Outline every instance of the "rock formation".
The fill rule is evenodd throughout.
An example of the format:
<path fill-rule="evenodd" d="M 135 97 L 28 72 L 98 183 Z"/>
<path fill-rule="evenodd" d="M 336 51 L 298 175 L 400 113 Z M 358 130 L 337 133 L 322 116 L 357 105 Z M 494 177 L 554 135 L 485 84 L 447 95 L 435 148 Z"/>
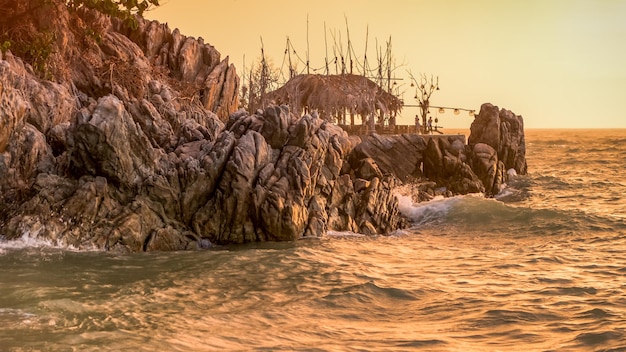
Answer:
<path fill-rule="evenodd" d="M 366 234 L 386 234 L 409 224 L 399 212 L 394 190 L 401 184 L 427 180 L 424 192 L 445 186 L 451 193 L 485 192 L 493 194 L 508 167 L 526 172 L 522 119 L 485 104 L 472 128 L 469 147 L 455 139 L 428 139 L 418 135 L 349 137 L 342 129 L 313 114 L 295 117 L 286 106 L 270 106 L 253 114 L 237 110 L 238 78 L 232 65 L 203 40 L 184 36 L 162 24 L 141 20 L 136 31 L 89 13 L 76 13 L 71 16 L 96 16 L 104 28 L 101 42 L 84 56 L 68 56 L 66 77 L 55 82 L 38 78 L 31 67 L 7 51 L 0 59 L 0 237 L 9 240 L 24 236 L 41 237 L 63 245 L 119 251 L 180 250 L 226 243 L 295 239 L 323 235 L 327 230 L 350 231 Z M 64 37 L 64 47 L 72 48 L 71 36 Z"/>
<path fill-rule="evenodd" d="M 469 161 L 472 168 L 485 186 L 487 193 L 493 195 L 498 193 L 502 185 L 506 182 L 507 172 L 512 169 L 518 174 L 522 175 L 527 173 L 527 165 L 525 155 L 525 137 L 522 117 L 517 115 L 506 109 L 499 110 L 497 106 L 488 103 L 482 105 L 480 112 L 476 117 L 470 128 L 471 132 L 468 142 L 468 148 L 471 152 L 472 157 Z"/>
<path fill-rule="evenodd" d="M 498 194 L 509 176 L 508 171 L 512 169 L 519 175 L 526 174 L 525 143 L 522 117 L 504 109 L 500 110 L 489 102 L 482 106 L 471 127 L 471 134 L 466 146 L 464 136 L 456 135 L 431 136 L 413 135 L 386 136 L 372 135 L 363 138 L 362 143 L 356 146 L 351 156 L 358 161 L 366 157 L 371 159 L 383 173 L 393 175 L 404 183 L 421 183 L 418 188 L 431 196 L 438 192 L 447 196 L 459 194 L 480 193 L 490 196 Z M 416 195 L 421 200 L 429 199 L 427 195 Z M 353 160 L 353 167 L 358 167 Z"/>

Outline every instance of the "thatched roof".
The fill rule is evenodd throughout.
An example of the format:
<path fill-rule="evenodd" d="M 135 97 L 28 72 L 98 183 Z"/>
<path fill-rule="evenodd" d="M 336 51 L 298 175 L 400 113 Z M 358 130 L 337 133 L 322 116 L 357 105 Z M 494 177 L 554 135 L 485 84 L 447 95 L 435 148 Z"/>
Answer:
<path fill-rule="evenodd" d="M 336 75 L 302 74 L 292 78 L 282 87 L 266 95 L 265 102 L 270 103 L 289 105 L 292 110 L 297 113 L 302 113 L 303 109 L 316 110 L 324 117 L 332 116 L 345 111 L 358 114 L 364 117 L 374 114 L 379 110 L 386 114 L 394 114 L 401 110 L 402 104 L 399 98 L 385 91 L 375 83 L 363 76 L 348 74 Z"/>

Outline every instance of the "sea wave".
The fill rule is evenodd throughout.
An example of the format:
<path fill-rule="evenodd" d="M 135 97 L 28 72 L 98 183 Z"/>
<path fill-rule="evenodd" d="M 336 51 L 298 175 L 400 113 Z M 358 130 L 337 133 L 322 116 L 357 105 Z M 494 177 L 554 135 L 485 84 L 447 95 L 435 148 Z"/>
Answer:
<path fill-rule="evenodd" d="M 428 202 L 414 204 L 409 197 L 399 196 L 399 211 L 412 221 L 414 227 L 440 227 L 453 228 L 461 233 L 486 232 L 537 235 L 556 235 L 582 233 L 626 233 L 626 224 L 621 218 L 586 213 L 582 211 L 566 210 L 551 208 L 534 208 L 526 206 L 517 206 L 513 203 L 506 203 L 498 199 L 488 198 L 477 195 L 466 195 L 447 198 L 434 199 Z"/>
<path fill-rule="evenodd" d="M 2 236 L 0 236 L 0 254 L 4 254 L 8 250 L 35 249 L 49 248 L 54 249 L 61 249 L 71 251 L 89 251 L 89 249 L 81 250 L 71 245 L 62 244 L 52 240 L 38 237 L 37 234 L 25 231 L 20 238 L 9 240 Z"/>

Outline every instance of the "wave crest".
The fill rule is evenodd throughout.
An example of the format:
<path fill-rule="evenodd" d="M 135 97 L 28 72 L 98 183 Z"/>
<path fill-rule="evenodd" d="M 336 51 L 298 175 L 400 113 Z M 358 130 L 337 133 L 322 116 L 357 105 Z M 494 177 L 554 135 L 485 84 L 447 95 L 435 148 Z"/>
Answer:
<path fill-rule="evenodd" d="M 414 204 L 409 197 L 399 196 L 399 209 L 403 215 L 409 218 L 415 227 L 453 227 L 461 233 L 470 233 L 474 232 L 541 235 L 572 234 L 582 232 L 592 233 L 599 232 L 626 231 L 626 226 L 623 222 L 616 219 L 587 214 L 581 211 L 568 211 L 556 209 L 522 207 L 509 204 L 496 199 L 487 198 L 477 195 L 467 195 L 448 198 L 441 198 L 427 202 Z"/>

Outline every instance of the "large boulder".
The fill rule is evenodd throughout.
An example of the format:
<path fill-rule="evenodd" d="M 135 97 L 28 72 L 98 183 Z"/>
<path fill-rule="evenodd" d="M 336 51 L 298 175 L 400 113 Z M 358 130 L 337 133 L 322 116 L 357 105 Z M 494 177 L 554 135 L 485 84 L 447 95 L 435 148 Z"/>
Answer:
<path fill-rule="evenodd" d="M 142 183 L 144 179 L 154 172 L 156 166 L 157 154 L 144 133 L 133 120 L 130 114 L 126 111 L 122 102 L 116 96 L 107 96 L 100 99 L 93 113 L 89 115 L 79 113 L 73 135 L 74 144 L 71 168 L 79 174 L 101 175 L 108 178 L 115 183 L 128 188 L 136 188 Z"/>
<path fill-rule="evenodd" d="M 424 153 L 424 175 L 430 180 L 436 182 L 438 186 L 443 187 L 453 194 L 481 193 L 485 191 L 485 186 L 472 170 L 468 163 L 464 144 L 455 136 L 445 137 L 444 136 L 437 138 L 430 138 L 426 149 Z"/>
<path fill-rule="evenodd" d="M 505 109 L 501 109 L 489 103 L 486 103 L 481 106 L 480 112 L 475 118 L 470 128 L 471 132 L 468 142 L 469 147 L 473 149 L 476 144 L 481 143 L 487 144 L 497 151 L 498 160 L 502 161 L 506 170 L 513 169 L 519 174 L 526 174 L 527 170 L 527 165 L 525 157 L 526 150 L 523 117 Z"/>
<path fill-rule="evenodd" d="M 507 181 L 509 175 L 508 170 L 514 169 L 517 175 L 527 174 L 527 165 L 525 155 L 526 150 L 523 123 L 523 118 L 505 109 L 501 109 L 489 103 L 485 103 L 481 107 L 480 113 L 475 118 L 470 128 L 471 134 L 468 140 L 468 149 L 470 153 L 470 165 L 483 184 L 487 195 L 496 195 Z"/>
<path fill-rule="evenodd" d="M 362 137 L 362 143 L 356 146 L 352 156 L 352 160 L 360 160 L 364 158 L 371 158 L 375 160 L 381 171 L 386 174 L 392 174 L 403 181 L 422 178 L 422 171 L 421 167 L 423 160 L 423 152 L 426 148 L 426 144 L 423 136 L 406 134 L 390 136 L 373 134 Z"/>
<path fill-rule="evenodd" d="M 488 195 L 496 195 L 500 190 L 500 188 L 504 182 L 504 172 L 502 162 L 498 160 L 497 151 L 488 144 L 478 143 L 472 147 L 471 154 L 471 159 L 472 169 L 483 184 Z"/>

